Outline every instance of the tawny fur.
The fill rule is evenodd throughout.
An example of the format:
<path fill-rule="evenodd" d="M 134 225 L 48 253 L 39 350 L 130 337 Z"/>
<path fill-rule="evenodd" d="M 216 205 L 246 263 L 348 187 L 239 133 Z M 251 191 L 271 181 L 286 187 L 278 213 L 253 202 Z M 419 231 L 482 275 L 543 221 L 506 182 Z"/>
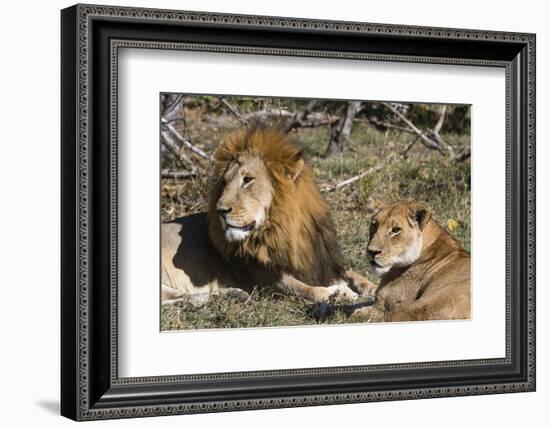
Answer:
<path fill-rule="evenodd" d="M 355 318 L 374 321 L 408 321 L 431 320 L 469 319 L 471 306 L 470 271 L 470 256 L 463 248 L 459 242 L 450 235 L 433 219 L 426 203 L 399 202 L 389 205 L 379 207 L 372 219 L 373 226 L 368 248 L 377 267 L 384 271 L 377 291 L 375 304 L 369 307 L 358 309 L 352 314 Z M 417 243 L 421 243 L 420 250 L 409 250 Z M 398 233 L 391 231 L 401 229 Z"/>
<path fill-rule="evenodd" d="M 335 231 L 328 207 L 317 187 L 309 167 L 304 164 L 300 151 L 287 141 L 286 135 L 270 128 L 249 131 L 241 130 L 229 135 L 216 151 L 215 156 L 216 164 L 214 168 L 209 197 L 209 235 L 216 249 L 224 256 L 250 257 L 276 271 L 291 273 L 297 278 L 313 285 L 327 286 L 344 275 Z M 222 175 L 231 163 L 247 157 L 260 157 L 268 170 L 273 188 L 273 199 L 268 218 L 263 226 L 254 232 L 250 238 L 238 243 L 228 242 L 224 237 L 216 211 L 216 204 L 223 189 Z"/>
<path fill-rule="evenodd" d="M 345 284 L 345 274 L 329 209 L 317 187 L 309 167 L 305 164 L 300 151 L 287 141 L 286 135 L 270 128 L 257 128 L 250 130 L 240 130 L 228 135 L 215 152 L 213 167 L 209 182 L 209 207 L 207 213 L 184 217 L 163 226 L 163 288 L 167 298 L 174 297 L 169 289 L 175 287 L 179 294 L 222 292 L 226 288 L 238 288 L 248 291 L 257 286 L 275 286 L 289 293 L 316 300 L 325 300 L 340 287 L 342 292 L 353 298 L 358 297 Z M 232 223 L 242 227 L 256 218 L 265 216 L 258 227 L 251 230 L 246 239 L 229 241 L 219 213 L 222 203 Z M 252 170 L 256 181 L 247 188 L 235 181 Z M 269 197 L 257 191 L 271 191 Z"/>

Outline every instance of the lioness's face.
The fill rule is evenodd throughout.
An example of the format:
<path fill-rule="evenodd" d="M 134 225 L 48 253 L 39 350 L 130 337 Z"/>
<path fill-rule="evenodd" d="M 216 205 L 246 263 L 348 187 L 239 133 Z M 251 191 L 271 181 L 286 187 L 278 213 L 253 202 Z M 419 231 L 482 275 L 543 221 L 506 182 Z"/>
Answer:
<path fill-rule="evenodd" d="M 417 260 L 422 250 L 422 232 L 431 215 L 428 205 L 423 202 L 416 203 L 406 202 L 399 202 L 389 205 L 378 206 L 372 219 L 370 229 L 370 237 L 367 249 L 373 270 L 378 275 L 384 275 L 393 267 L 402 267 L 409 266 Z"/>
<path fill-rule="evenodd" d="M 264 223 L 268 215 L 273 200 L 273 187 L 266 166 L 260 158 L 252 156 L 243 156 L 232 162 L 223 175 L 224 187 L 216 205 L 216 209 L 227 240 L 231 242 L 242 241 L 249 237 L 254 230 L 260 228 Z"/>

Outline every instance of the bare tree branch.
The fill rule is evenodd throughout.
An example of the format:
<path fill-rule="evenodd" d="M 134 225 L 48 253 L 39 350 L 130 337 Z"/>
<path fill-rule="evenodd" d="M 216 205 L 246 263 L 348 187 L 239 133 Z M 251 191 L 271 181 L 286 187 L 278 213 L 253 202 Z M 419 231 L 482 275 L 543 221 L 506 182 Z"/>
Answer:
<path fill-rule="evenodd" d="M 292 129 L 297 128 L 311 128 L 320 127 L 328 125 L 328 126 L 332 126 L 337 120 L 333 119 L 325 119 L 327 120 L 313 121 L 303 121 L 297 122 L 293 124 Z"/>
<path fill-rule="evenodd" d="M 162 116 L 168 120 L 173 121 L 177 118 L 178 108 L 181 104 L 182 98 L 183 100 L 183 95 L 169 94 L 164 94 L 162 97 L 161 107 L 162 109 Z"/>
<path fill-rule="evenodd" d="M 438 113 L 438 120 L 433 130 L 434 133 L 439 134 L 444 123 L 444 122 L 446 115 L 446 111 L 447 105 L 442 105 L 439 110 Z"/>
<path fill-rule="evenodd" d="M 167 131 L 161 131 L 161 142 L 178 162 L 181 166 L 186 167 L 192 170 L 196 169 L 193 163 L 187 156 L 186 157 L 176 143 Z"/>
<path fill-rule="evenodd" d="M 294 114 L 284 109 L 280 108 L 273 108 L 269 109 L 265 109 L 248 113 L 243 117 L 248 121 L 256 119 L 261 119 L 284 118 L 293 118 Z"/>
<path fill-rule="evenodd" d="M 357 175 L 343 181 L 333 186 L 327 187 L 323 189 L 323 192 L 333 192 L 344 187 L 349 185 L 367 176 L 380 170 L 384 165 L 384 163 L 380 163 Z"/>
<path fill-rule="evenodd" d="M 282 129 L 287 132 L 295 128 L 304 127 L 317 127 L 330 124 L 336 121 L 335 119 L 330 119 L 324 112 L 307 112 L 307 110 L 303 116 L 301 113 L 295 114 L 281 108 L 274 108 L 267 110 L 268 109 L 252 112 L 244 115 L 243 118 L 250 122 L 256 120 L 284 119 L 288 122 Z"/>
<path fill-rule="evenodd" d="M 455 157 L 456 161 L 458 161 L 460 162 L 465 160 L 471 156 L 471 151 L 470 147 L 466 147 L 462 152 Z"/>
<path fill-rule="evenodd" d="M 403 114 L 396 108 L 392 105 L 386 102 L 382 102 L 382 104 L 389 109 L 409 127 L 420 139 L 423 144 L 430 149 L 436 150 L 444 154 L 445 152 L 442 147 L 432 140 L 423 132 L 419 129 Z"/>
<path fill-rule="evenodd" d="M 386 129 L 392 129 L 401 131 L 417 135 L 414 131 L 407 127 L 399 126 L 392 123 L 386 121 L 382 121 L 375 118 L 367 117 L 367 121 L 372 124 L 376 126 L 382 127 Z M 355 121 L 363 122 L 363 118 L 360 118 Z"/>
<path fill-rule="evenodd" d="M 420 139 L 420 136 L 418 136 L 414 139 L 409 143 L 408 143 L 402 151 L 401 154 L 402 156 L 406 156 L 415 143 Z"/>
<path fill-rule="evenodd" d="M 318 114 L 314 121 L 310 121 L 309 119 L 313 112 L 312 111 L 322 103 L 318 100 L 310 100 L 306 105 L 302 111 L 292 114 L 292 119 L 289 120 L 284 129 L 287 133 L 292 130 L 296 128 L 306 128 L 317 127 L 333 123 L 333 120 L 322 119 Z"/>
<path fill-rule="evenodd" d="M 161 177 L 164 179 L 185 179 L 194 178 L 199 176 L 196 172 L 184 171 L 183 171 L 162 170 L 161 173 Z"/>
<path fill-rule="evenodd" d="M 392 105 L 383 101 L 382 104 L 389 109 L 409 127 L 420 139 L 423 144 L 430 149 L 436 150 L 444 155 L 448 155 L 452 159 L 456 159 L 456 155 L 452 146 L 443 139 L 439 134 L 444 122 L 446 110 L 446 105 L 441 106 L 438 113 L 438 121 L 432 130 L 422 131 L 415 126 L 408 118 Z"/>
<path fill-rule="evenodd" d="M 442 127 L 446 116 L 446 111 L 447 105 L 443 105 L 439 108 L 438 115 L 438 120 L 433 129 L 430 133 L 432 138 L 436 140 L 438 144 L 442 145 L 447 151 L 452 159 L 455 159 L 456 156 L 454 150 L 451 145 L 447 143 L 444 139 L 441 138 L 440 133 Z"/>
<path fill-rule="evenodd" d="M 194 145 L 188 140 L 182 137 L 172 125 L 164 118 L 161 118 L 161 122 L 164 128 L 165 128 L 184 146 L 196 154 L 207 160 L 211 160 L 211 156 L 206 153 L 202 150 Z"/>
<path fill-rule="evenodd" d="M 451 159 L 455 159 L 455 154 L 454 150 L 451 145 L 447 143 L 444 139 L 443 140 L 439 134 L 440 133 L 436 133 L 432 130 L 428 130 L 428 132 L 433 140 L 435 140 L 439 146 L 442 146 L 444 150 L 446 150 L 447 154 L 449 155 Z"/>
<path fill-rule="evenodd" d="M 220 100 L 229 110 L 237 119 L 239 122 L 245 126 L 249 126 L 249 121 L 246 117 L 241 114 L 239 110 L 237 105 L 231 102 L 227 99 L 222 97 Z"/>

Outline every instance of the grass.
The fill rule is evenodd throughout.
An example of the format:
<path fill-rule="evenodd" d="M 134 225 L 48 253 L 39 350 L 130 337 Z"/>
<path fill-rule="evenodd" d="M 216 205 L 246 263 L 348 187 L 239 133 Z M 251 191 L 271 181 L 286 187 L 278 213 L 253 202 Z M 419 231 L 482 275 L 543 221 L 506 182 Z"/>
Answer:
<path fill-rule="evenodd" d="M 452 161 L 416 143 L 404 158 L 400 153 L 415 136 L 397 131 L 383 132 L 363 123 L 355 123 L 350 144 L 343 154 L 325 158 L 324 154 L 330 134 L 328 128 L 303 129 L 292 135 L 292 139 L 301 146 L 321 188 L 331 185 L 356 175 L 383 161 L 382 169 L 353 184 L 336 191 L 324 194 L 330 206 L 346 268 L 351 268 L 377 282 L 377 278 L 369 271 L 366 250 L 369 222 L 365 207 L 370 197 L 381 201 L 388 202 L 404 199 L 427 201 L 432 208 L 434 218 L 446 228 L 449 221 L 456 221 L 449 231 L 469 252 L 471 227 L 470 164 L 469 160 L 462 162 Z M 329 306 L 327 312 L 319 314 L 319 306 L 306 301 L 265 290 L 261 292 L 255 292 L 245 304 L 225 299 L 215 298 L 202 307 L 162 306 L 162 330 L 215 328 L 266 327 L 326 324 L 350 323 L 343 307 Z M 162 216 L 164 220 L 204 210 L 206 177 L 193 180 L 164 182 L 162 188 Z M 448 134 L 442 136 L 458 149 L 469 144 L 469 136 Z M 212 152 L 215 145 L 202 147 Z"/>
<path fill-rule="evenodd" d="M 161 311 L 162 330 L 200 329 L 213 328 L 242 328 L 296 326 L 324 324 L 334 324 L 351 323 L 345 311 L 345 306 L 339 306 L 331 304 L 318 305 L 302 299 L 274 292 L 269 289 L 264 289 L 260 292 L 254 292 L 245 303 L 222 297 L 214 297 L 205 305 L 199 307 L 183 306 L 162 306 Z"/>

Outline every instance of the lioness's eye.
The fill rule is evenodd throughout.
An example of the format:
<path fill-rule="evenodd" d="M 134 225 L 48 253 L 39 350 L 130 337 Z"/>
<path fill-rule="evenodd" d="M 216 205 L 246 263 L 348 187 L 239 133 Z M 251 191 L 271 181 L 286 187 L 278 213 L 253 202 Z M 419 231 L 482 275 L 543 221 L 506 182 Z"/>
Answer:
<path fill-rule="evenodd" d="M 391 229 L 391 233 L 396 234 L 398 234 L 401 230 L 402 229 L 398 227 L 394 227 Z"/>
<path fill-rule="evenodd" d="M 243 186 L 248 185 L 250 183 L 254 180 L 254 177 L 249 176 L 245 176 L 243 179 L 242 187 Z"/>

